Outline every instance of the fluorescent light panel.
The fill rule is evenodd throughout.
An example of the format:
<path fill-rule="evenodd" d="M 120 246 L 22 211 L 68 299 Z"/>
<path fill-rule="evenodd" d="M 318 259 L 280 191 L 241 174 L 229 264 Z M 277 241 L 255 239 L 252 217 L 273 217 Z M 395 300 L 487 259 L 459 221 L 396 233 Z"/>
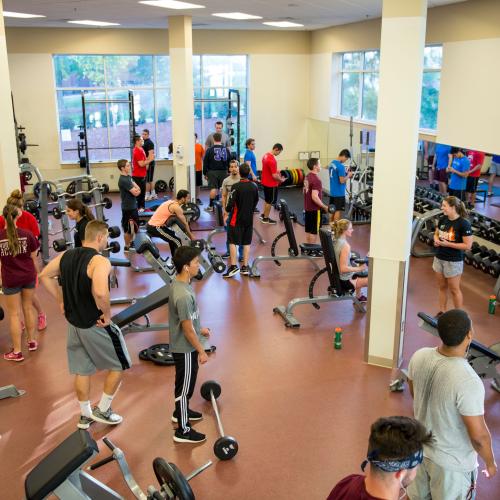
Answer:
<path fill-rule="evenodd" d="M 195 9 L 206 8 L 202 5 L 195 4 L 174 0 L 142 0 L 144 1 L 139 1 L 139 3 L 151 6 L 180 10 Z"/>
<path fill-rule="evenodd" d="M 263 22 L 264 26 L 265 25 L 282 28 L 301 27 L 305 26 L 302 24 L 295 23 L 286 21 L 281 21 L 279 22 Z"/>
<path fill-rule="evenodd" d="M 42 15 L 31 14 L 5 11 L 3 11 L 3 17 L 20 18 L 27 18 L 25 19 L 32 18 L 43 18 L 47 16 Z"/>
<path fill-rule="evenodd" d="M 117 26 L 121 24 L 117 23 L 107 22 L 102 21 L 84 20 L 76 20 L 72 21 L 68 21 L 68 23 L 75 24 L 87 25 L 92 26 Z"/>
<path fill-rule="evenodd" d="M 262 17 L 243 13 L 239 12 L 232 12 L 228 13 L 216 13 L 212 14 L 213 16 L 230 19 L 237 20 L 247 20 L 258 19 L 262 19 Z"/>

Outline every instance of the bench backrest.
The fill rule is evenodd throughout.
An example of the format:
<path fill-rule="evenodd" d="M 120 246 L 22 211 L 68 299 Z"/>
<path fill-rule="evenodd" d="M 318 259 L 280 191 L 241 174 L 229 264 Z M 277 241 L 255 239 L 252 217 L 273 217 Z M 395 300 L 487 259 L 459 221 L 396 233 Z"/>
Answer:
<path fill-rule="evenodd" d="M 336 260 L 333 246 L 332 235 L 330 231 L 321 228 L 319 232 L 320 242 L 322 248 L 325 264 L 328 274 L 331 291 L 335 292 L 339 295 L 344 295 L 345 293 L 340 277 L 339 269 Z"/>
<path fill-rule="evenodd" d="M 284 223 L 287 236 L 291 253 L 296 256 L 299 255 L 299 251 L 295 235 L 292 221 L 290 217 L 290 212 L 287 204 L 285 200 L 280 199 L 280 210 L 281 218 Z"/>

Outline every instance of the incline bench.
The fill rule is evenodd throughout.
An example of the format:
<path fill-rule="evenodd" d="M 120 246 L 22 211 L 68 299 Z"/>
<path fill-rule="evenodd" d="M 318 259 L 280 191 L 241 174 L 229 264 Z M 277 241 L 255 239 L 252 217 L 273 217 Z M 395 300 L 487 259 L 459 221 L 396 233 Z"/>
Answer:
<path fill-rule="evenodd" d="M 492 379 L 491 387 L 500 393 L 500 375 L 497 370 L 497 366 L 500 362 L 500 343 L 495 344 L 488 348 L 476 340 L 472 340 L 467 358 L 468 362 L 481 379 Z M 434 336 L 439 337 L 437 326 L 437 319 L 422 312 L 418 312 L 419 321 L 418 326 Z M 407 370 L 400 370 L 401 377 L 391 382 L 390 389 L 393 391 L 402 391 L 407 380 Z"/>
<path fill-rule="evenodd" d="M 260 256 L 256 257 L 251 265 L 251 273 L 249 277 L 260 278 L 258 267 L 261 262 L 268 261 L 274 261 L 276 265 L 281 266 L 281 261 L 292 260 L 309 260 L 318 271 L 319 267 L 316 260 L 321 255 L 322 245 L 306 244 L 306 243 L 298 245 L 296 239 L 293 225 L 288 206 L 285 200 L 280 199 L 280 217 L 283 221 L 285 226 L 285 231 L 279 234 L 273 241 L 271 247 L 271 256 Z M 286 236 L 289 244 L 288 255 L 276 255 L 276 247 L 279 240 Z M 317 256 L 307 255 L 307 252 L 315 252 Z"/>
<path fill-rule="evenodd" d="M 297 305 L 310 304 L 317 309 L 319 309 L 318 303 L 340 301 L 351 301 L 357 312 L 366 312 L 364 305 L 357 298 L 353 292 L 345 292 L 343 287 L 334 253 L 332 238 L 330 232 L 324 229 L 320 229 L 319 234 L 325 263 L 325 267 L 316 273 L 311 280 L 309 287 L 309 297 L 299 298 L 295 298 L 290 301 L 287 306 L 278 306 L 273 309 L 273 313 L 277 313 L 284 319 L 286 327 L 300 328 L 300 322 L 293 316 L 293 310 Z M 326 272 L 329 278 L 328 295 L 318 296 L 314 296 L 314 286 L 319 277 Z"/>

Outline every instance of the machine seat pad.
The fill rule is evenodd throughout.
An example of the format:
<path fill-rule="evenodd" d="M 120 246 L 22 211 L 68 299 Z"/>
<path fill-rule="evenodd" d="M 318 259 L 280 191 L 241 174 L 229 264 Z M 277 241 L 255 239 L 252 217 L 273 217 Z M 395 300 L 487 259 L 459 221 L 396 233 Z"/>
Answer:
<path fill-rule="evenodd" d="M 153 242 L 149 236 L 146 233 L 138 232 L 134 240 L 134 246 L 138 254 L 142 254 L 148 251 L 152 254 L 155 259 L 157 259 L 161 256 L 158 248 Z"/>

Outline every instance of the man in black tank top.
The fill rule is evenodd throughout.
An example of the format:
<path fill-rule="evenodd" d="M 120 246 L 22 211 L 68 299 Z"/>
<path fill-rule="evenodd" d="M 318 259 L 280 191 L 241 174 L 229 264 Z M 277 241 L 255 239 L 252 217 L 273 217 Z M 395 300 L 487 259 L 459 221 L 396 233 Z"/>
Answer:
<path fill-rule="evenodd" d="M 77 426 L 82 429 L 86 429 L 95 421 L 112 425 L 122 422 L 122 417 L 112 411 L 111 403 L 120 385 L 123 370 L 130 368 L 131 364 L 129 355 L 120 329 L 110 321 L 109 275 L 111 268 L 109 260 L 100 254 L 107 246 L 108 227 L 103 221 L 92 220 L 86 226 L 84 246 L 68 250 L 49 262 L 40 275 L 40 280 L 57 300 L 68 322 L 67 353 L 70 372 L 75 375 L 75 388 L 81 411 L 80 419 Z M 108 371 L 104 384 L 104 390 L 99 404 L 93 410 L 90 405 L 90 376 L 99 370 Z M 59 278 L 60 286 L 54 278 Z"/>

